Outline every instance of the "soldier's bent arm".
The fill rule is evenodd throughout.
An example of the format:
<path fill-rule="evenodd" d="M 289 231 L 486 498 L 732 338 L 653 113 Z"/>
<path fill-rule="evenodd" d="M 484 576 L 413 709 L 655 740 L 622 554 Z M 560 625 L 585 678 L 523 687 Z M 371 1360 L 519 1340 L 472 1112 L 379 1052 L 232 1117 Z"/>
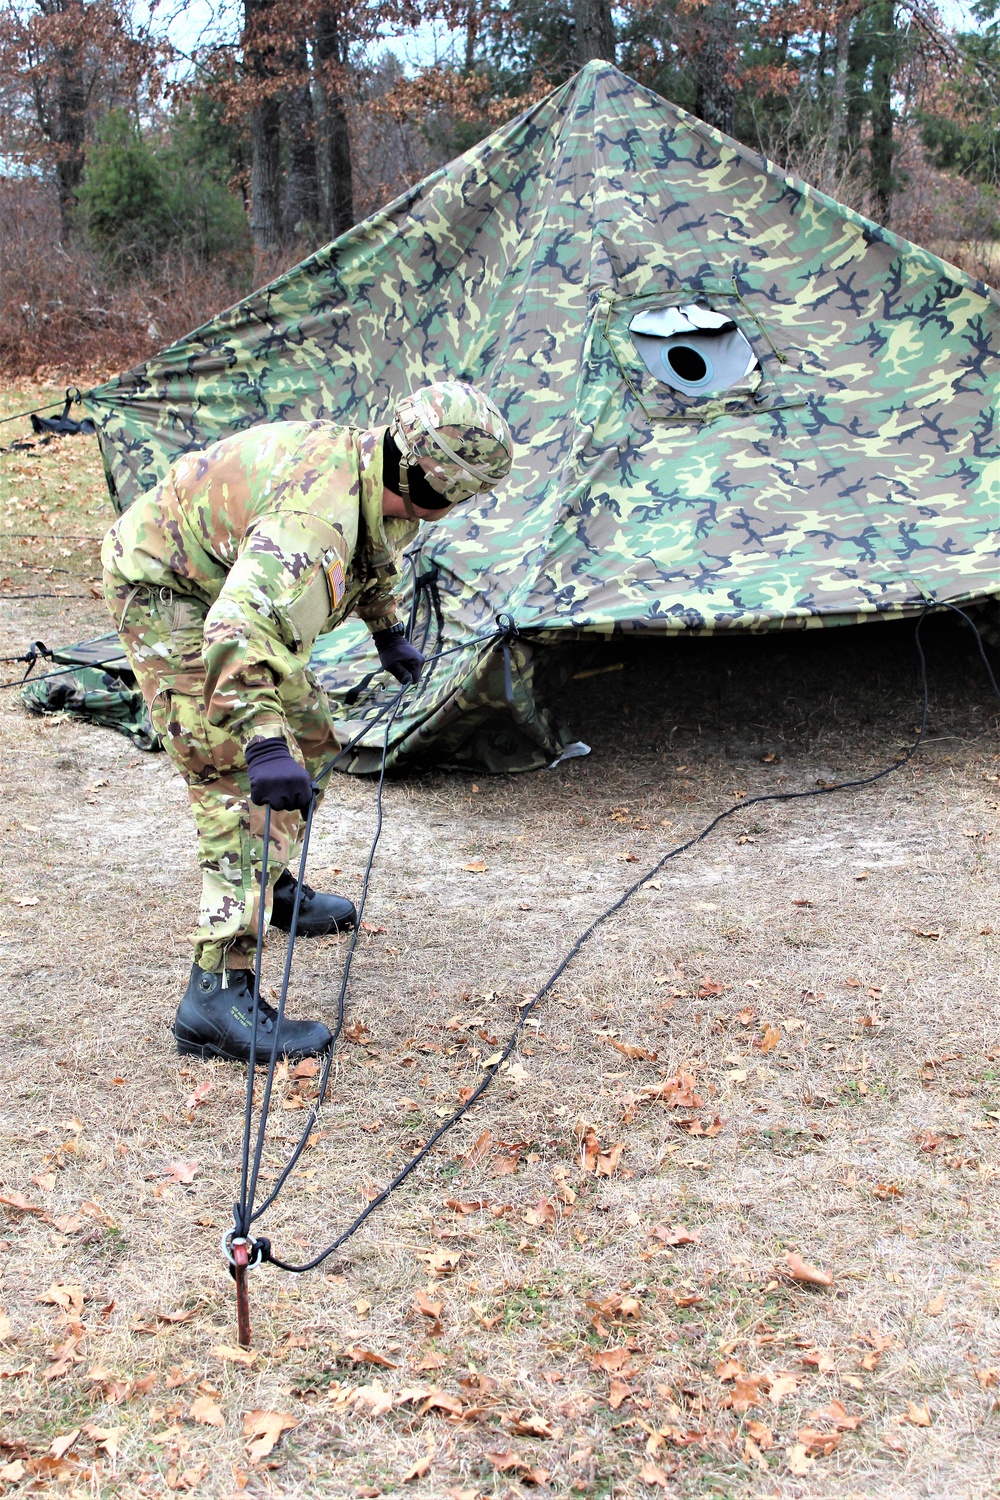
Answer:
<path fill-rule="evenodd" d="M 205 620 L 203 658 L 206 671 L 205 700 L 210 720 L 230 733 L 244 748 L 253 738 L 288 734 L 277 690 L 281 683 L 306 665 L 316 638 L 336 610 L 338 579 L 341 593 L 349 562 L 348 544 L 339 525 L 310 513 L 300 514 L 285 512 L 268 517 L 253 528 Z"/>

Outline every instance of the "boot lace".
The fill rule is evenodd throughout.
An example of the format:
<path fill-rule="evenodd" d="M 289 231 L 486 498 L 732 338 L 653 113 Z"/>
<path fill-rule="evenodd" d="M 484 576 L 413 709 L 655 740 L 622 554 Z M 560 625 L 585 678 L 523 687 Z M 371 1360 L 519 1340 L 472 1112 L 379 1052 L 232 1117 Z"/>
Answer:
<path fill-rule="evenodd" d="M 258 1011 L 259 1021 L 264 1031 L 268 1032 L 273 1031 L 277 1017 L 277 1008 L 266 1000 L 262 992 L 259 999 L 259 1007 Z M 253 994 L 255 979 L 253 970 L 242 971 L 245 991 L 244 999 L 247 1011 L 250 1015 L 253 1011 Z"/>

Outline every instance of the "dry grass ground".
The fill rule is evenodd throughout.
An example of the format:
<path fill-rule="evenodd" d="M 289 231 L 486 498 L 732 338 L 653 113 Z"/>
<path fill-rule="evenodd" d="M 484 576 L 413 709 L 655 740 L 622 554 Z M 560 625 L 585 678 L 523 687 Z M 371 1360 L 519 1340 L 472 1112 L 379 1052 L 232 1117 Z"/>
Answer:
<path fill-rule="evenodd" d="M 183 790 L 162 756 L 141 755 L 116 735 L 68 721 L 27 719 L 12 692 L 2 698 L 4 1031 L 0 1366 L 4 1490 L 59 1495 L 508 1496 L 530 1493 L 630 1497 L 986 1497 L 998 1494 L 1000 1029 L 997 1020 L 997 715 L 965 639 L 932 621 L 930 740 L 913 765 L 869 790 L 747 811 L 678 862 L 601 931 L 536 1017 L 515 1064 L 430 1161 L 330 1264 L 298 1279 L 267 1269 L 252 1273 L 253 1363 L 236 1363 L 232 1288 L 218 1252 L 237 1184 L 243 1072 L 176 1058 L 167 1029 L 185 975 L 198 880 Z M 320 1133 L 265 1226 L 279 1254 L 298 1258 L 333 1235 L 424 1137 L 508 1031 L 518 999 L 548 973 L 575 933 L 649 862 L 738 796 L 871 772 L 911 740 L 918 695 L 909 627 L 791 638 L 604 648 L 597 665 L 622 667 L 577 681 L 567 710 L 595 753 L 556 772 L 518 778 L 423 775 L 387 788 L 385 829 L 350 1002 L 353 1041 L 342 1047 Z M 81 438 L 0 461 L 4 650 L 80 637 L 106 626 L 90 590 L 106 508 L 93 447 Z M 373 786 L 344 777 L 323 809 L 310 878 L 354 894 L 371 832 Z M 300 1013 L 328 1011 L 344 949 L 327 940 L 298 948 L 291 994 Z M 283 1078 L 266 1160 L 273 1174 L 295 1133 L 313 1080 Z M 250 1412 L 289 1415 L 281 1442 L 249 1452 L 243 1423 Z M 789 1253 L 833 1275 L 829 1287 L 791 1278 Z M 267 982 L 277 982 L 282 944 L 266 952 Z"/>

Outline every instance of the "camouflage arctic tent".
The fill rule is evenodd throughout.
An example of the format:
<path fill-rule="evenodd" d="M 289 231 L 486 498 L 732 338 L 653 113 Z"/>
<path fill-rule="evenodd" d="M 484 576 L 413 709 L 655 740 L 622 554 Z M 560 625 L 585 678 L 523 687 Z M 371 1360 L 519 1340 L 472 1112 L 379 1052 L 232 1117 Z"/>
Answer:
<path fill-rule="evenodd" d="M 919 611 L 927 598 L 961 602 L 1000 592 L 1000 463 L 995 416 L 1000 364 L 1000 298 L 985 286 L 844 208 L 600 62 L 591 64 L 545 100 L 293 270 L 137 369 L 89 393 L 116 502 L 123 507 L 160 478 L 175 455 L 257 422 L 302 417 L 379 424 L 398 395 L 432 377 L 463 377 L 483 384 L 505 411 L 519 444 L 514 471 L 496 495 L 422 531 L 403 586 L 417 585 L 416 628 L 432 650 L 458 645 L 408 697 L 390 732 L 391 760 L 524 768 L 554 757 L 563 746 L 544 700 L 550 647 L 587 633 L 751 631 L 852 623 Z M 319 642 L 314 663 L 340 711 L 345 736 L 362 730 L 396 686 L 380 672 L 362 626 L 351 624 Z M 488 637 L 502 612 L 517 625 L 510 672 Z M 353 769 L 371 769 L 382 724 L 369 730 Z"/>

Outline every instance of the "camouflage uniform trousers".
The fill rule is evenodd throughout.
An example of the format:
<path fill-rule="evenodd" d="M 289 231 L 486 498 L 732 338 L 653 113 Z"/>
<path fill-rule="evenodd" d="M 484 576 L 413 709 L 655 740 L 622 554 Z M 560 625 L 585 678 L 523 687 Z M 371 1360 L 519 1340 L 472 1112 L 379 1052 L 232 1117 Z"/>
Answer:
<path fill-rule="evenodd" d="M 235 739 L 209 722 L 204 703 L 205 676 L 201 656 L 206 605 L 198 599 L 152 585 L 135 584 L 105 570 L 104 595 L 165 751 L 185 780 L 195 824 L 203 885 L 199 921 L 194 944 L 194 961 L 205 970 L 246 969 L 254 966 L 258 927 L 265 809 L 250 802 L 245 754 Z M 287 678 L 278 691 L 292 739 L 289 749 L 314 778 L 338 749 L 327 697 L 307 668 Z M 272 811 L 264 921 L 269 924 L 274 883 L 301 848 L 304 819 L 296 812 Z"/>

